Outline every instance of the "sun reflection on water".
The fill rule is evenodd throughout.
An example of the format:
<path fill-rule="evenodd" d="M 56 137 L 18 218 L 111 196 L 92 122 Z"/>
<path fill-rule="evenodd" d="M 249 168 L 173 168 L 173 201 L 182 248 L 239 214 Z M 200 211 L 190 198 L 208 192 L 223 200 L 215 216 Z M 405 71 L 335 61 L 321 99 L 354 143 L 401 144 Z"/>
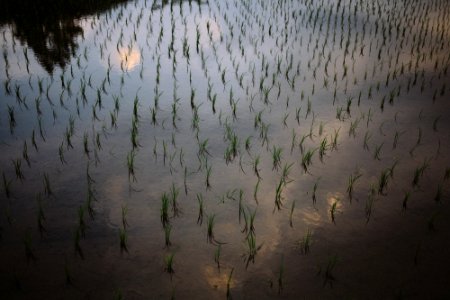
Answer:
<path fill-rule="evenodd" d="M 119 65 L 122 70 L 126 71 L 130 71 L 140 64 L 141 60 L 141 55 L 140 51 L 134 48 L 120 48 L 118 54 L 116 58 Z"/>
<path fill-rule="evenodd" d="M 217 269 L 211 266 L 206 266 L 203 271 L 206 279 L 208 283 L 212 288 L 220 290 L 226 290 L 228 282 L 229 272 L 231 272 L 227 270 L 223 270 L 219 273 Z M 232 277 L 230 283 L 230 288 L 233 288 L 236 284 L 236 280 Z"/>

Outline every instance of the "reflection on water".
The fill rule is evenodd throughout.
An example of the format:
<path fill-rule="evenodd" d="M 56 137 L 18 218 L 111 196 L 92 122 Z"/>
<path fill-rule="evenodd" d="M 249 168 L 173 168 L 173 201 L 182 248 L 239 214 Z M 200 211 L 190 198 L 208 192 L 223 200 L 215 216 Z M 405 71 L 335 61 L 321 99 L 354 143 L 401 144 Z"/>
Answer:
<path fill-rule="evenodd" d="M 311 298 L 368 298 L 350 294 L 349 286 L 369 291 L 386 283 L 390 287 L 426 277 L 403 277 L 411 265 L 419 238 L 434 248 L 440 242 L 436 237 L 445 236 L 443 220 L 450 220 L 446 200 L 450 179 L 450 159 L 442 150 L 450 147 L 450 109 L 443 99 L 448 95 L 448 45 L 425 56 L 430 48 L 413 42 L 423 39 L 421 31 L 447 33 L 450 23 L 436 25 L 448 15 L 437 15 L 436 22 L 420 8 L 410 16 L 426 19 L 411 33 L 402 7 L 387 18 L 406 22 L 392 28 L 381 18 L 393 1 L 360 1 L 353 14 L 353 0 L 340 1 L 340 5 L 310 1 L 223 1 L 139 0 L 131 1 L 69 2 L 46 0 L 43 5 L 0 3 L 3 39 L 0 66 L 0 213 L 0 290 L 4 299 L 27 298 L 13 285 L 20 280 L 28 293 L 42 293 L 40 298 L 95 298 L 158 299 L 179 296 L 191 299 L 224 299 L 228 282 L 233 298 L 263 299 L 280 296 L 286 299 Z M 353 281 L 361 272 L 370 269 L 370 275 L 392 273 L 393 282 L 384 278 Z M 386 254 L 386 244 L 412 259 L 399 264 L 397 257 Z M 323 285 L 323 278 L 337 277 L 333 292 Z M 367 264 L 374 254 L 381 261 L 371 269 Z M 337 270 L 329 261 L 327 257 L 339 257 Z M 419 258 L 436 259 L 424 251 Z M 425 264 L 424 274 L 433 269 L 431 264 Z M 434 34 L 430 44 L 443 39 Z M 38 58 L 28 63 L 27 53 Z M 404 31 L 404 41 L 394 33 Z M 407 206 L 404 194 L 411 196 Z M 76 284 L 67 287 L 68 278 Z M 433 290 L 429 283 L 422 289 Z M 380 298 L 389 298 L 385 291 Z"/>
<path fill-rule="evenodd" d="M 130 48 L 132 49 L 125 48 L 121 48 L 118 53 L 115 59 L 120 66 L 121 69 L 125 71 L 130 71 L 136 67 L 140 63 L 141 59 L 141 55 L 138 49 Z"/>
<path fill-rule="evenodd" d="M 236 285 L 236 280 L 232 277 L 230 281 L 231 282 L 228 282 L 229 278 L 229 270 L 223 270 L 220 272 L 215 268 L 211 266 L 205 266 L 204 271 L 203 269 L 205 279 L 206 279 L 211 288 L 221 290 L 226 290 L 227 286 L 228 283 L 231 289 L 232 288 Z"/>
<path fill-rule="evenodd" d="M 37 59 L 47 72 L 52 73 L 55 66 L 59 66 L 63 68 L 67 65 L 71 57 L 74 56 L 78 47 L 76 39 L 83 36 L 83 30 L 79 22 L 82 17 L 89 15 L 98 14 L 110 9 L 119 3 L 125 2 L 128 0 L 107 0 L 89 1 L 85 0 L 73 1 L 55 1 L 51 0 L 37 1 L 24 0 L 22 1 L 1 1 L 0 6 L 0 26 L 8 25 L 12 27 L 12 31 L 15 38 L 16 38 L 33 50 Z"/>
<path fill-rule="evenodd" d="M 327 199 L 328 209 L 331 209 L 335 204 L 337 211 L 342 212 L 343 206 L 342 200 L 346 198 L 345 197 L 342 193 L 338 192 L 331 193 L 331 192 L 327 194 Z"/>
<path fill-rule="evenodd" d="M 301 215 L 302 216 L 301 219 L 303 222 L 309 226 L 316 226 L 320 224 L 322 218 L 319 212 L 316 210 L 312 208 L 306 208 L 302 210 Z"/>
<path fill-rule="evenodd" d="M 204 1 L 200 0 L 171 0 L 173 1 L 167 0 L 155 0 L 154 2 L 153 0 L 152 10 L 156 10 L 163 9 L 165 6 L 170 4 L 173 8 L 173 5 L 178 4 L 180 4 L 184 2 L 189 2 L 190 5 L 192 5 L 192 3 L 196 3 L 200 6 Z"/>

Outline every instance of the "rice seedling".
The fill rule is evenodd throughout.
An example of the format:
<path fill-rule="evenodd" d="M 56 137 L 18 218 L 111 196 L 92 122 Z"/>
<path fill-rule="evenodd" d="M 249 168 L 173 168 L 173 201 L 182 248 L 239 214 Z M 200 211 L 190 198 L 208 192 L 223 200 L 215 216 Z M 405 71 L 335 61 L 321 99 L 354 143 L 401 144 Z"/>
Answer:
<path fill-rule="evenodd" d="M 126 229 L 128 227 L 127 216 L 128 212 L 128 208 L 127 205 L 122 205 L 121 209 L 122 223 L 123 228 Z"/>
<path fill-rule="evenodd" d="M 121 253 L 125 252 L 124 251 L 128 253 L 128 247 L 127 243 L 128 237 L 127 233 L 126 228 L 120 228 L 119 231 L 120 249 Z"/>
<path fill-rule="evenodd" d="M 322 141 L 319 147 L 319 157 L 322 162 L 323 162 L 323 157 L 326 153 L 326 151 L 329 147 L 327 138 L 325 137 Z"/>
<path fill-rule="evenodd" d="M 114 292 L 114 300 L 123 300 L 126 298 L 123 295 L 123 293 L 121 289 L 119 288 L 117 288 Z"/>
<path fill-rule="evenodd" d="M 398 144 L 398 139 L 399 141 L 400 135 L 403 133 L 396 131 L 395 136 L 394 134 L 393 149 L 396 149 Z"/>
<path fill-rule="evenodd" d="M 434 201 L 437 203 L 441 203 L 442 199 L 443 189 L 442 183 L 438 183 L 438 185 L 436 193 L 434 197 Z"/>
<path fill-rule="evenodd" d="M 213 214 L 208 216 L 207 217 L 207 242 L 210 243 L 215 244 L 216 242 L 214 235 L 215 218 L 215 214 Z"/>
<path fill-rule="evenodd" d="M 44 177 L 43 181 L 44 185 L 44 192 L 46 196 L 50 196 L 54 194 L 53 193 L 51 186 L 50 181 L 48 174 L 44 172 L 43 177 Z"/>
<path fill-rule="evenodd" d="M 85 155 L 89 158 L 89 153 L 90 153 L 88 141 L 88 134 L 86 133 L 84 133 L 83 137 L 83 141 L 84 151 Z"/>
<path fill-rule="evenodd" d="M 199 211 L 197 220 L 197 224 L 202 225 L 204 212 L 204 203 L 203 196 L 200 192 L 198 195 L 197 193 L 197 198 L 199 206 Z"/>
<path fill-rule="evenodd" d="M 242 203 L 243 197 L 243 191 L 241 188 L 240 190 L 238 205 L 239 211 L 238 209 L 239 223 L 240 225 L 241 221 L 241 217 L 243 213 L 245 218 L 245 213 Z M 247 220 L 245 219 L 246 221 L 247 224 Z"/>
<path fill-rule="evenodd" d="M 441 118 L 441 116 L 439 116 L 435 118 L 433 122 L 433 130 L 434 132 L 438 132 L 438 122 Z"/>
<path fill-rule="evenodd" d="M 350 175 L 348 180 L 347 191 L 350 201 L 351 202 L 353 195 L 353 189 L 355 182 L 363 175 L 359 173 L 355 173 Z"/>
<path fill-rule="evenodd" d="M 314 184 L 312 193 L 312 197 L 313 205 L 315 206 L 317 199 L 316 194 L 318 186 L 318 183 L 320 179 L 320 177 L 319 177 Z"/>
<path fill-rule="evenodd" d="M 296 120 L 298 125 L 300 125 L 300 118 L 301 106 L 300 108 L 296 108 L 295 113 L 295 120 Z"/>
<path fill-rule="evenodd" d="M 254 189 L 253 197 L 256 203 L 258 204 L 258 198 L 257 194 L 258 194 L 259 187 L 261 180 L 261 179 L 259 176 L 258 179 Z"/>
<path fill-rule="evenodd" d="M 138 121 L 134 116 L 132 122 L 131 136 L 130 134 L 132 147 L 133 150 L 139 147 L 140 145 L 137 139 L 138 135 Z"/>
<path fill-rule="evenodd" d="M 256 213 L 256 208 L 253 212 L 249 210 L 251 209 L 247 207 L 248 213 L 245 213 L 244 209 L 243 211 L 244 215 L 245 223 L 246 224 L 244 229 L 243 232 L 247 232 L 247 228 L 249 233 L 250 234 L 255 234 L 254 219 L 255 221 Z"/>
<path fill-rule="evenodd" d="M 74 148 L 72 142 L 72 137 L 73 135 L 69 128 L 67 128 L 65 132 L 65 138 L 66 144 L 68 151 L 71 147 L 72 149 Z M 42 137 L 42 134 L 41 135 Z"/>
<path fill-rule="evenodd" d="M 382 147 L 383 147 L 384 143 L 381 143 L 381 144 L 375 147 L 374 156 L 373 156 L 375 160 L 381 160 L 380 156 Z"/>
<path fill-rule="evenodd" d="M 211 171 L 211 166 L 208 166 L 206 170 L 206 174 L 207 172 L 206 177 L 205 183 L 206 185 L 206 189 L 210 189 L 211 187 L 210 181 Z"/>
<path fill-rule="evenodd" d="M 392 179 L 394 177 L 394 173 L 395 169 L 397 166 L 399 162 L 398 158 L 397 160 L 396 158 L 389 169 L 389 174 Z"/>
<path fill-rule="evenodd" d="M 283 285 L 284 271 L 284 257 L 282 254 L 281 259 L 280 266 L 278 274 L 278 294 L 282 294 L 281 293 L 283 289 Z"/>
<path fill-rule="evenodd" d="M 10 133 L 13 134 L 14 132 L 14 128 L 15 128 L 17 124 L 15 116 L 15 112 L 14 107 L 7 105 L 8 109 L 8 115 L 9 121 Z"/>
<path fill-rule="evenodd" d="M 88 181 L 87 196 L 85 204 L 86 209 L 87 209 L 91 219 L 94 219 L 95 213 L 95 211 L 93 207 L 93 202 L 97 200 L 95 194 L 95 190 L 93 187 L 92 180 L 91 182 L 88 176 Z"/>
<path fill-rule="evenodd" d="M 210 154 L 207 149 L 208 145 L 208 143 L 209 139 L 206 139 L 200 143 L 199 144 L 199 148 L 198 155 L 203 157 L 207 155 L 211 155 Z"/>
<path fill-rule="evenodd" d="M 254 173 L 258 178 L 259 180 L 261 177 L 259 173 L 259 166 L 258 168 L 260 161 L 260 157 L 258 154 L 254 159 L 252 165 L 253 163 L 253 167 Z"/>
<path fill-rule="evenodd" d="M 22 162 L 20 158 L 16 158 L 18 159 L 12 160 L 14 166 L 16 177 L 16 179 L 20 179 L 18 180 L 23 181 L 25 179 L 24 175 L 22 171 L 21 164 Z"/>
<path fill-rule="evenodd" d="M 419 126 L 418 131 L 418 137 L 416 142 L 416 146 L 421 145 L 422 141 L 422 130 Z"/>
<path fill-rule="evenodd" d="M 159 125 L 158 124 L 156 117 L 157 109 L 155 106 L 154 108 L 150 108 L 151 118 L 151 122 L 153 126 Z M 111 120 L 113 120 L 113 115 L 115 118 L 115 115 L 113 114 L 111 114 Z M 115 121 L 114 124 L 116 123 Z M 112 123 L 113 125 L 113 122 Z"/>
<path fill-rule="evenodd" d="M 290 211 L 289 220 L 289 224 L 292 229 L 293 227 L 293 215 L 295 207 L 295 199 L 292 203 Z"/>
<path fill-rule="evenodd" d="M 276 188 L 275 195 L 275 203 L 274 212 L 276 207 L 277 211 L 281 209 L 283 204 L 282 201 L 283 199 L 282 194 L 285 183 L 283 178 L 281 178 Z"/>
<path fill-rule="evenodd" d="M 352 135 L 355 139 L 356 135 L 356 130 L 359 125 L 360 119 L 359 118 L 355 119 L 355 120 L 351 122 L 349 130 L 349 136 L 351 136 Z"/>
<path fill-rule="evenodd" d="M 231 300 L 232 299 L 231 295 L 231 291 L 230 290 L 232 277 L 234 270 L 234 268 L 232 268 L 228 277 L 227 282 L 227 289 L 226 296 L 227 300 Z"/>
<path fill-rule="evenodd" d="M 343 107 L 337 107 L 336 112 L 336 119 L 338 119 L 340 121 L 344 121 L 345 119 L 343 112 Z"/>
<path fill-rule="evenodd" d="M 364 150 L 370 151 L 369 150 L 369 141 L 372 135 L 371 134 L 369 131 L 366 131 L 364 138 L 364 142 L 363 146 Z"/>
<path fill-rule="evenodd" d="M 250 136 L 246 138 L 245 143 L 245 148 L 248 154 L 249 153 L 250 155 L 251 143 L 252 136 Z"/>
<path fill-rule="evenodd" d="M 220 264 L 221 248 L 221 244 L 219 244 L 216 249 L 214 253 L 214 261 L 217 265 L 217 267 L 220 273 Z"/>
<path fill-rule="evenodd" d="M 134 165 L 136 153 L 134 149 L 127 154 L 127 162 L 128 172 L 128 176 L 129 182 L 131 178 L 132 179 L 134 183 L 136 181 L 135 172 L 135 167 Z"/>
<path fill-rule="evenodd" d="M 271 151 L 273 163 L 273 168 L 271 169 L 275 170 L 274 169 L 278 170 L 279 167 L 281 167 L 281 158 L 282 150 L 284 150 L 280 147 L 275 147 L 274 145 L 272 152 Z"/>
<path fill-rule="evenodd" d="M 367 197 L 365 208 L 366 224 L 369 222 L 372 215 L 374 202 L 376 193 L 376 190 L 374 186 L 371 186 L 368 195 L 368 199 Z"/>
<path fill-rule="evenodd" d="M 166 193 L 163 193 L 162 197 L 161 198 L 161 202 L 160 219 L 163 226 L 164 227 L 168 225 L 169 223 L 169 217 L 168 213 L 169 207 L 169 198 Z"/>
<path fill-rule="evenodd" d="M 330 214 L 332 222 L 335 224 L 335 215 L 337 211 L 337 205 L 339 201 L 339 199 L 336 199 L 331 206 L 330 210 Z"/>
<path fill-rule="evenodd" d="M 330 144 L 331 150 L 337 150 L 338 142 L 337 142 L 339 135 L 340 127 L 336 130 L 335 128 L 334 130 L 334 134 L 331 138 L 331 146 Z"/>
<path fill-rule="evenodd" d="M 381 195 L 385 195 L 385 189 L 387 188 L 388 180 L 389 182 L 389 177 L 391 177 L 391 170 L 388 168 L 381 172 L 378 182 L 378 194 Z"/>
<path fill-rule="evenodd" d="M 81 259 L 84 259 L 84 253 L 81 247 L 80 242 L 81 237 L 81 233 L 78 227 L 75 231 L 74 238 L 74 246 L 75 254 L 79 255 Z"/>
<path fill-rule="evenodd" d="M 402 203 L 403 210 L 406 210 L 408 205 L 409 200 L 411 195 L 411 191 L 408 191 L 404 192 L 404 195 Z"/>
<path fill-rule="evenodd" d="M 250 232 L 246 237 L 247 253 L 246 265 L 246 269 L 247 269 L 250 262 L 251 262 L 254 264 L 256 253 L 261 249 L 262 245 L 263 244 L 261 244 L 257 246 L 256 241 L 256 237 L 254 233 Z"/>
<path fill-rule="evenodd" d="M 174 257 L 174 253 L 169 253 L 171 254 L 167 254 L 164 259 L 165 266 L 164 271 L 170 274 L 171 280 L 174 273 L 173 263 Z"/>
<path fill-rule="evenodd" d="M 312 107 L 311 109 L 312 105 L 311 102 L 308 96 L 307 109 L 305 116 L 305 119 L 307 119 L 309 114 L 311 113 Z"/>
<path fill-rule="evenodd" d="M 45 220 L 46 220 L 42 204 L 41 194 L 39 192 L 36 197 L 37 198 L 38 208 L 37 218 L 38 228 L 41 237 L 42 239 L 43 235 L 46 231 L 44 224 Z"/>
<path fill-rule="evenodd" d="M 335 256 L 330 257 L 327 263 L 324 274 L 324 281 L 323 286 L 325 286 L 328 284 L 332 287 L 334 282 L 336 279 L 334 274 L 334 270 L 338 262 L 338 258 L 337 255 L 333 255 Z"/>
<path fill-rule="evenodd" d="M 85 207 L 81 205 L 80 205 L 77 212 L 78 220 L 78 230 L 83 238 L 85 237 L 86 230 L 87 226 L 84 219 Z"/>
<path fill-rule="evenodd" d="M 101 142 L 100 137 L 100 133 L 97 132 L 95 140 L 96 144 L 98 150 L 102 150 Z"/>
<path fill-rule="evenodd" d="M 11 196 L 11 188 L 12 180 L 8 180 L 4 172 L 2 172 L 2 182 L 3 188 L 6 198 L 8 198 L 8 200 Z"/>
<path fill-rule="evenodd" d="M 32 239 L 31 234 L 29 230 L 27 230 L 25 234 L 24 240 L 23 240 L 25 248 L 25 252 L 27 263 L 28 264 L 31 262 L 36 263 L 37 259 L 37 258 L 34 251 L 32 243 Z"/>
<path fill-rule="evenodd" d="M 33 147 L 34 147 L 37 153 L 38 149 L 38 148 L 35 137 L 35 130 L 33 129 L 31 138 Z"/>
<path fill-rule="evenodd" d="M 308 228 L 305 234 L 300 242 L 300 249 L 302 254 L 306 255 L 310 252 L 310 248 L 312 240 L 312 231 Z"/>
<path fill-rule="evenodd" d="M 289 117 L 289 113 L 285 113 L 285 116 L 284 114 L 282 122 L 284 127 L 287 127 L 287 118 Z"/>
<path fill-rule="evenodd" d="M 308 167 L 310 166 L 312 162 L 312 158 L 314 153 L 317 149 L 318 148 L 312 150 L 308 150 L 304 155 L 303 153 L 302 160 L 301 164 L 305 173 L 309 172 L 308 171 Z"/>
<path fill-rule="evenodd" d="M 429 160 L 425 159 L 423 163 L 415 169 L 412 184 L 413 187 L 417 187 L 419 186 L 419 182 L 422 177 L 423 176 L 426 169 L 428 168 L 429 164 Z"/>
<path fill-rule="evenodd" d="M 176 217 L 179 215 L 179 209 L 177 200 L 179 193 L 179 188 L 176 188 L 174 183 L 173 182 L 170 190 L 170 194 L 171 202 L 172 206 L 173 216 Z"/>
<path fill-rule="evenodd" d="M 170 235 L 172 230 L 172 226 L 169 224 L 166 226 L 164 226 L 165 245 L 166 248 L 169 248 L 171 246 Z"/>
<path fill-rule="evenodd" d="M 238 190 L 239 189 L 235 189 L 231 190 L 228 190 L 226 193 L 226 198 L 230 200 L 236 201 L 237 200 L 235 195 Z"/>
<path fill-rule="evenodd" d="M 30 160 L 28 154 L 28 149 L 26 141 L 24 141 L 24 147 L 23 145 L 22 155 L 23 159 L 27 162 L 28 167 L 32 167 L 31 166 Z"/>

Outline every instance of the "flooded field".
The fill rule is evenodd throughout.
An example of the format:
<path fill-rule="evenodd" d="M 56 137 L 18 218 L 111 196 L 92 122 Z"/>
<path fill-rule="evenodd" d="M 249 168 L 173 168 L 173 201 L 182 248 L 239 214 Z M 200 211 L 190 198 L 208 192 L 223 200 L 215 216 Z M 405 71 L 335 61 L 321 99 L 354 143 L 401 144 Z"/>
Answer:
<path fill-rule="evenodd" d="M 3 1 L 0 5 L 0 173 L 0 294 L 2 299 L 336 299 L 449 298 L 450 174 L 450 3 L 446 0 L 346 0 L 324 1 L 300 0 L 167 1 L 147 0 L 123 1 Z"/>

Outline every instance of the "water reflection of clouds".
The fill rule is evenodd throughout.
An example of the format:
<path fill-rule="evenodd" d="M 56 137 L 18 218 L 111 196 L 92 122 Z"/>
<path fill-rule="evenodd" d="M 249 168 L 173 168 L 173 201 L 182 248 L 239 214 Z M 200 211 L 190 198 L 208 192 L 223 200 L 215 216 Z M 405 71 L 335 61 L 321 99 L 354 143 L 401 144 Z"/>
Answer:
<path fill-rule="evenodd" d="M 203 48 L 207 49 L 211 47 L 212 46 L 211 42 L 216 42 L 220 41 L 222 33 L 220 26 L 215 20 L 208 16 L 204 16 L 206 17 L 201 17 L 196 19 L 196 22 L 200 28 L 204 28 L 205 30 L 202 34 L 202 38 L 200 39 L 200 43 Z M 208 29 L 209 27 L 209 31 L 208 33 Z M 211 41 L 210 40 L 211 37 Z"/>
<path fill-rule="evenodd" d="M 121 48 L 118 53 L 114 57 L 114 59 L 123 70 L 130 71 L 140 64 L 141 60 L 141 54 L 139 50 L 134 48 Z"/>
<path fill-rule="evenodd" d="M 334 203 L 336 203 L 336 213 L 342 213 L 344 208 L 342 200 L 346 197 L 340 192 L 328 192 L 326 196 L 326 205 L 325 210 L 320 208 L 314 207 L 308 204 L 298 208 L 298 213 L 294 213 L 299 215 L 302 222 L 308 226 L 319 226 L 328 221 L 328 220 L 324 215 L 324 211 L 329 213 Z M 291 190 L 291 194 L 295 192 Z"/>
<path fill-rule="evenodd" d="M 344 195 L 342 193 L 338 192 L 330 192 L 328 193 L 326 198 L 327 200 L 328 209 L 332 209 L 331 208 L 336 202 L 336 208 L 337 210 L 342 212 L 343 207 L 342 200 L 344 199 Z"/>
<path fill-rule="evenodd" d="M 320 213 L 316 209 L 312 208 L 305 208 L 300 211 L 302 221 L 309 226 L 315 226 L 320 225 L 322 221 L 322 217 Z"/>
<path fill-rule="evenodd" d="M 206 281 L 210 287 L 223 291 L 227 288 L 229 274 L 232 270 L 221 270 L 221 272 L 218 271 L 217 268 L 210 266 L 206 266 L 203 270 L 203 274 L 206 280 Z M 231 277 L 230 284 L 230 288 L 233 288 L 236 284 L 237 283 L 235 277 Z"/>

